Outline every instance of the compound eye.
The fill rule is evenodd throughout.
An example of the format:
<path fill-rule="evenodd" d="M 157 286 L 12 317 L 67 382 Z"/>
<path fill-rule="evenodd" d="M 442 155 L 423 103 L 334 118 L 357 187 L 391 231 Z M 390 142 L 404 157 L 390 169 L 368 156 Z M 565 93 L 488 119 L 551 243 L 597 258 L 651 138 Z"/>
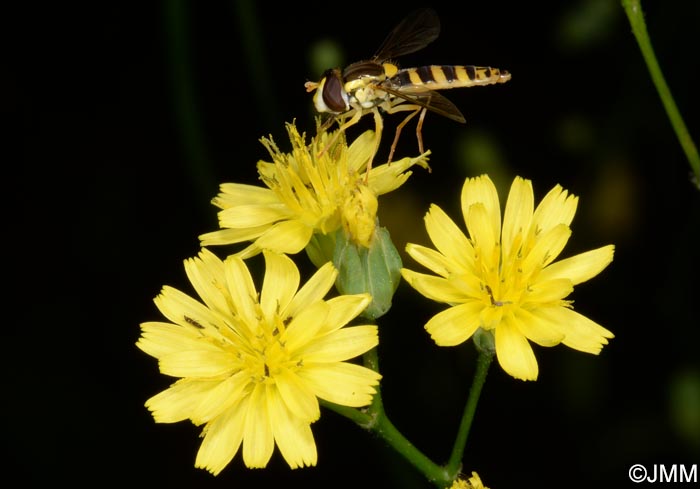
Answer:
<path fill-rule="evenodd" d="M 323 101 L 330 110 L 337 113 L 341 113 L 348 110 L 347 95 L 344 88 L 340 72 L 338 69 L 331 69 L 324 74 L 325 82 L 322 89 L 322 95 Z"/>

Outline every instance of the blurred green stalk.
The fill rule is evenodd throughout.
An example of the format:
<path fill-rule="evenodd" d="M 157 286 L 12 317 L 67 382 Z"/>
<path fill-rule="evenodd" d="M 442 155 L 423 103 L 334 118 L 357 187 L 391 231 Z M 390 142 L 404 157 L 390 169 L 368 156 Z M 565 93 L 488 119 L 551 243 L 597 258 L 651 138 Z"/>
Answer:
<path fill-rule="evenodd" d="M 185 155 L 184 161 L 194 190 L 199 197 L 198 202 L 206 203 L 206 208 L 208 212 L 210 199 L 218 187 L 213 176 L 212 164 L 209 158 L 195 92 L 192 65 L 190 57 L 190 36 L 188 22 L 187 2 L 178 1 L 164 1 L 162 5 L 165 21 L 168 61 L 172 86 L 173 108 L 177 126 L 179 130 Z"/>
<path fill-rule="evenodd" d="M 393 424 L 385 413 L 379 386 L 371 404 L 368 408 L 360 409 L 339 405 L 320 399 L 322 405 L 351 420 L 363 428 L 371 431 L 379 436 L 407 460 L 431 482 L 439 488 L 446 488 L 451 486 L 461 473 L 463 456 L 468 434 L 472 423 L 482 388 L 484 384 L 489 367 L 493 358 L 493 354 L 480 351 L 477 361 L 477 367 L 449 462 L 443 466 L 437 464 L 432 461 L 411 443 Z M 364 366 L 379 372 L 379 361 L 376 347 L 363 356 Z"/>
<path fill-rule="evenodd" d="M 448 476 L 455 478 L 458 476 L 462 468 L 462 461 L 467 439 L 475 414 L 481 391 L 485 382 L 489 367 L 493 359 L 493 353 L 487 353 L 480 350 L 477 360 L 477 368 L 473 379 L 468 398 L 449 461 L 446 467 Z"/>
<path fill-rule="evenodd" d="M 622 0 L 622 4 L 628 18 L 634 34 L 648 68 L 652 80 L 655 85 L 674 130 L 685 153 L 694 174 L 696 184 L 700 189 L 700 157 L 666 82 L 657 60 L 646 28 L 640 0 Z"/>

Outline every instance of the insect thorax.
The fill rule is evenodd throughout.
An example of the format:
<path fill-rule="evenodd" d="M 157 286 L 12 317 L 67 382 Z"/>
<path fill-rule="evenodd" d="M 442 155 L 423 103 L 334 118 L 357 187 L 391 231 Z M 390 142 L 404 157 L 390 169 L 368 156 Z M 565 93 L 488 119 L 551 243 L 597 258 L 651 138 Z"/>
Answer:
<path fill-rule="evenodd" d="M 343 71 L 344 87 L 349 96 L 350 105 L 358 105 L 364 108 L 370 108 L 378 105 L 388 100 L 389 94 L 379 88 L 381 84 L 393 75 L 397 70 L 396 66 L 390 63 L 385 63 L 381 64 L 374 61 L 364 61 L 351 64 Z"/>

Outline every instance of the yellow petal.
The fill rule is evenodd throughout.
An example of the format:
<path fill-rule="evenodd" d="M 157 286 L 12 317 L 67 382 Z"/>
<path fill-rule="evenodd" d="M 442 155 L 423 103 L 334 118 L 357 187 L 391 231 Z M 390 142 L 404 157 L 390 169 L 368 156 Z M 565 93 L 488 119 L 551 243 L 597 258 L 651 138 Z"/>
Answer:
<path fill-rule="evenodd" d="M 284 311 L 283 317 L 292 317 L 313 304 L 323 299 L 333 286 L 337 276 L 337 272 L 332 263 L 328 262 L 316 271 L 312 277 L 302 286 Z"/>
<path fill-rule="evenodd" d="M 237 452 L 243 439 L 245 418 L 249 402 L 247 397 L 243 402 L 227 410 L 210 423 L 206 425 L 204 438 L 196 457 L 195 467 L 205 469 L 215 475 L 219 474 L 233 458 Z"/>
<path fill-rule="evenodd" d="M 490 489 L 486 487 L 485 487 L 482 482 L 477 472 L 473 471 L 471 472 L 472 476 L 468 480 L 469 484 L 470 484 L 472 489 Z"/>
<path fill-rule="evenodd" d="M 329 364 L 314 364 L 306 365 L 304 369 L 300 370 L 299 374 L 313 390 L 318 397 L 337 404 L 353 407 L 361 407 L 369 404 L 375 392 L 375 388 L 381 376 L 372 370 L 361 366 L 349 363 L 333 363 Z"/>
<path fill-rule="evenodd" d="M 263 250 L 254 242 L 242 250 L 232 255 L 244 260 L 256 256 L 262 252 Z"/>
<path fill-rule="evenodd" d="M 207 249 L 202 249 L 197 258 L 189 259 L 185 261 L 185 270 L 188 278 L 197 292 L 199 296 L 207 306 L 209 308 L 224 316 L 229 313 L 229 307 L 227 299 L 223 293 L 225 281 L 225 268 L 223 262 L 215 255 Z M 209 322 L 209 319 L 202 318 L 204 323 Z M 207 324 L 200 325 L 206 327 Z"/>
<path fill-rule="evenodd" d="M 499 363 L 506 373 L 518 379 L 525 380 L 536 380 L 538 376 L 538 365 L 532 349 L 527 339 L 518 329 L 513 323 L 513 319 L 506 315 L 495 330 L 495 340 L 497 356 Z"/>
<path fill-rule="evenodd" d="M 275 381 L 279 394 L 293 416 L 304 422 L 309 423 L 316 421 L 320 416 L 320 410 L 317 398 L 299 376 L 282 367 L 279 371 L 275 372 Z"/>
<path fill-rule="evenodd" d="M 268 249 L 280 253 L 291 254 L 295 254 L 301 251 L 308 244 L 314 230 L 298 220 L 290 220 L 276 223 L 265 232 L 256 240 L 255 245 L 261 249 Z"/>
<path fill-rule="evenodd" d="M 199 236 L 202 246 L 224 245 L 238 243 L 240 242 L 254 240 L 264 233 L 270 227 L 269 223 L 265 225 L 241 229 L 224 229 L 202 234 Z"/>
<path fill-rule="evenodd" d="M 223 209 L 241 205 L 258 204 L 273 204 L 279 201 L 275 194 L 270 189 L 262 187 L 237 183 L 225 183 L 220 186 L 220 194 L 213 199 L 212 203 L 217 206 Z"/>
<path fill-rule="evenodd" d="M 503 257 L 509 257 L 514 251 L 512 248 L 516 240 L 516 236 L 521 235 L 523 240 L 526 237 L 529 230 L 534 208 L 534 197 L 531 181 L 516 177 L 512 184 L 505 208 L 503 223 L 502 237 Z"/>
<path fill-rule="evenodd" d="M 571 235 L 571 229 L 564 224 L 560 224 L 543 233 L 537 242 L 524 259 L 522 263 L 522 267 L 523 275 L 526 277 L 548 265 L 561 253 Z"/>
<path fill-rule="evenodd" d="M 438 251 L 419 245 L 411 243 L 406 244 L 406 252 L 415 260 L 420 264 L 437 274 L 445 278 L 449 276 L 450 270 L 453 266 L 450 260 Z"/>
<path fill-rule="evenodd" d="M 320 301 L 302 310 L 294 317 L 293 317 L 286 330 L 280 337 L 280 341 L 284 343 L 287 349 L 292 352 L 304 346 L 316 336 L 318 331 L 322 327 L 326 320 L 329 312 L 329 307 L 327 303 Z"/>
<path fill-rule="evenodd" d="M 356 294 L 354 295 L 345 295 L 337 296 L 326 301 L 330 308 L 325 325 L 319 330 L 319 334 L 326 334 L 337 330 L 347 324 L 365 310 L 372 300 L 372 296 L 368 294 Z"/>
<path fill-rule="evenodd" d="M 468 210 L 466 215 L 466 223 L 469 234 L 473 242 L 476 252 L 482 255 L 484 262 L 488 268 L 488 274 L 496 274 L 500 263 L 500 253 L 499 242 L 500 230 L 493 232 L 492 223 L 492 218 L 489 214 L 485 206 L 481 203 L 474 203 Z"/>
<path fill-rule="evenodd" d="M 167 389 L 150 398 L 146 401 L 145 405 L 151 412 L 156 422 L 161 423 L 172 423 L 181 421 L 190 418 L 195 409 L 208 394 L 211 390 L 217 388 L 221 381 L 215 380 L 181 379 L 173 384 Z"/>
<path fill-rule="evenodd" d="M 433 204 L 425 217 L 425 221 L 426 229 L 432 242 L 441 253 L 454 262 L 461 270 L 470 271 L 474 269 L 474 253 L 472 245 L 464 234 L 452 220 L 445 213 L 441 208 Z"/>
<path fill-rule="evenodd" d="M 371 170 L 368 185 L 376 195 L 382 195 L 397 189 L 405 183 L 412 174 L 412 171 L 406 171 L 402 173 L 395 172 L 393 166 L 393 161 L 391 165 L 385 164 Z"/>
<path fill-rule="evenodd" d="M 266 225 L 290 218 L 292 214 L 286 206 L 282 203 L 275 203 L 277 204 L 242 205 L 226 209 L 219 212 L 219 221 L 221 227 L 230 228 L 248 228 Z"/>
<path fill-rule="evenodd" d="M 191 329 L 169 323 L 157 322 L 141 323 L 142 334 L 136 344 L 137 347 L 146 353 L 156 358 L 159 358 L 164 355 L 179 351 L 185 348 L 196 346 L 201 335 Z"/>
<path fill-rule="evenodd" d="M 567 297 L 573 290 L 573 284 L 567 279 L 560 279 L 544 281 L 540 280 L 528 286 L 526 294 L 523 299 L 523 302 L 530 303 L 555 303 Z"/>
<path fill-rule="evenodd" d="M 280 254 L 268 251 L 264 251 L 265 263 L 265 274 L 260 299 L 260 304 L 266 318 L 270 320 L 277 314 L 286 309 L 288 305 L 296 293 L 299 286 L 300 279 L 300 275 L 297 267 L 291 259 L 285 255 Z"/>
<path fill-rule="evenodd" d="M 181 326 L 188 330 L 194 330 L 203 328 L 213 324 L 219 326 L 223 325 L 218 315 L 199 302 L 187 295 L 169 286 L 164 286 L 160 295 L 155 298 L 154 302 L 162 314 L 172 322 Z"/>
<path fill-rule="evenodd" d="M 229 376 L 212 387 L 202 396 L 189 417 L 196 425 L 207 423 L 235 404 L 241 401 L 246 391 L 250 384 L 250 376 L 248 372 L 242 370 L 233 375 Z"/>
<path fill-rule="evenodd" d="M 557 184 L 543 199 L 537 207 L 533 215 L 531 231 L 539 233 L 546 232 L 558 225 L 563 224 L 567 226 L 571 224 L 577 208 L 578 198 L 574 194 L 569 195 L 567 191 Z"/>
<path fill-rule="evenodd" d="M 452 281 L 443 278 L 416 272 L 402 267 L 401 272 L 402 276 L 413 288 L 426 297 L 433 300 L 450 304 L 463 302 L 471 297 L 455 286 Z"/>
<path fill-rule="evenodd" d="M 567 278 L 575 285 L 586 281 L 596 276 L 611 263 L 614 253 L 614 245 L 608 245 L 603 247 L 576 255 L 572 257 L 551 264 L 542 271 L 539 278 L 541 280 L 552 280 L 558 278 Z"/>
<path fill-rule="evenodd" d="M 300 467 L 317 465 L 317 452 L 315 443 L 309 423 L 303 421 L 291 415 L 287 407 L 282 400 L 278 390 L 272 385 L 268 385 L 266 395 L 274 439 L 283 457 L 292 469 Z"/>
<path fill-rule="evenodd" d="M 269 416 L 268 405 L 265 394 L 266 388 L 264 384 L 258 383 L 255 386 L 250 396 L 244 423 L 243 450 L 243 458 L 245 465 L 249 468 L 262 468 L 266 466 L 274 450 L 274 439 Z"/>
<path fill-rule="evenodd" d="M 486 213 L 491 236 L 500 237 L 501 225 L 501 212 L 498 194 L 494 184 L 486 174 L 478 177 L 467 179 L 463 186 L 461 196 L 461 205 L 462 213 L 466 222 L 471 208 L 474 204 L 482 204 Z"/>
<path fill-rule="evenodd" d="M 320 213 L 320 202 L 315 188 L 307 186 L 308 181 L 306 181 L 295 171 L 289 166 L 283 166 L 283 171 L 278 171 L 276 177 L 278 184 L 276 188 L 285 204 L 293 213 L 299 213 L 304 211 L 314 213 Z"/>
<path fill-rule="evenodd" d="M 374 235 L 377 221 L 377 215 L 378 203 L 377 196 L 365 185 L 358 185 L 354 190 L 349 193 L 341 209 L 341 222 L 346 235 L 350 237 L 352 241 L 366 248 L 369 248 Z"/>
<path fill-rule="evenodd" d="M 335 196 L 329 193 L 330 187 L 337 188 L 338 184 L 336 174 L 331 168 L 337 166 L 342 158 L 343 150 L 339 150 L 339 159 L 331 158 L 327 151 L 314 165 L 306 148 L 304 157 L 300 158 L 299 173 L 289 173 L 293 193 L 288 198 L 295 199 L 301 207 L 297 211 L 311 210 L 315 213 L 321 213 L 323 208 L 329 205 L 334 205 L 332 202 Z"/>
<path fill-rule="evenodd" d="M 598 354 L 604 345 L 608 344 L 608 339 L 615 337 L 611 332 L 584 316 L 568 308 L 562 307 L 553 307 L 551 308 L 541 308 L 533 311 L 534 314 L 543 318 L 558 326 L 564 334 L 563 344 L 577 350 L 593 354 Z"/>
<path fill-rule="evenodd" d="M 351 172 L 361 172 L 368 162 L 372 154 L 374 147 L 374 131 L 367 130 L 355 139 L 350 145 L 347 150 L 348 168 Z"/>
<path fill-rule="evenodd" d="M 378 334 L 377 327 L 372 325 L 365 325 L 345 328 L 335 331 L 315 340 L 299 350 L 296 355 L 302 362 L 321 363 L 338 362 L 348 360 L 363 354 L 378 344 Z"/>
<path fill-rule="evenodd" d="M 373 167 L 369 176 L 368 183 L 371 189 L 378 195 L 382 195 L 392 191 L 400 187 L 412 175 L 412 171 L 407 170 L 414 165 L 418 165 L 424 168 L 428 169 L 427 159 L 428 151 L 424 155 L 414 158 L 403 158 L 397 161 L 393 161 L 388 164 L 384 164 Z"/>
<path fill-rule="evenodd" d="M 480 324 L 483 329 L 487 331 L 491 330 L 498 327 L 501 323 L 502 319 L 504 315 L 504 307 L 494 307 L 490 306 L 488 307 L 482 307 L 479 318 Z"/>
<path fill-rule="evenodd" d="M 275 163 L 259 160 L 256 165 L 257 170 L 261 180 L 267 185 L 271 188 L 270 182 L 276 183 L 276 177 L 278 173 L 278 167 Z M 279 197 L 275 194 L 277 197 L 277 201 L 279 201 Z"/>
<path fill-rule="evenodd" d="M 425 326 L 426 329 L 438 346 L 454 346 L 462 343 L 472 336 L 473 334 L 480 325 L 479 314 L 484 305 L 477 301 L 469 301 L 469 302 L 452 307 L 441 312 L 432 317 Z"/>
<path fill-rule="evenodd" d="M 240 361 L 232 350 L 223 350 L 217 345 L 204 341 L 192 342 L 190 349 L 162 355 L 159 360 L 159 366 L 161 373 L 175 377 L 188 377 L 201 378 L 225 376 L 240 368 Z"/>
<path fill-rule="evenodd" d="M 535 315 L 524 309 L 521 308 L 516 311 L 514 324 L 516 325 L 521 334 L 525 336 L 528 340 L 532 341 L 542 346 L 551 347 L 561 343 L 565 336 L 560 327 Z"/>
<path fill-rule="evenodd" d="M 229 256 L 225 262 L 226 285 L 232 303 L 233 313 L 242 318 L 242 323 L 249 325 L 257 324 L 257 319 L 256 306 L 258 297 L 254 282 L 245 263 L 241 258 L 234 256 Z M 254 330 L 253 334 L 258 333 Z"/>

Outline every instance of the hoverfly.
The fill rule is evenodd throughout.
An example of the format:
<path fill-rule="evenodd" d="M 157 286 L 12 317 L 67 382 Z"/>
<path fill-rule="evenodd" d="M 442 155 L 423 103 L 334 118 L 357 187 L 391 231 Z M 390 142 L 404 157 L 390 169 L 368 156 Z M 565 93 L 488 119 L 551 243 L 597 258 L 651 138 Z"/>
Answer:
<path fill-rule="evenodd" d="M 336 136 L 358 122 L 365 114 L 372 113 L 375 121 L 376 135 L 373 157 L 379 148 L 383 123 L 379 109 L 388 114 L 407 111 L 411 113 L 397 126 L 388 161 L 391 162 L 402 128 L 414 117 L 420 113 L 416 130 L 419 152 L 423 154 L 422 128 L 426 112 L 431 111 L 461 123 L 465 123 L 465 118 L 457 107 L 445 97 L 435 91 L 439 90 L 504 83 L 511 79 L 510 73 L 496 68 L 467 65 L 435 65 L 400 69 L 393 59 L 422 49 L 439 36 L 440 24 L 437 14 L 431 9 L 419 9 L 408 15 L 391 32 L 371 59 L 354 63 L 343 69 L 333 68 L 326 71 L 319 82 L 305 82 L 307 92 L 317 91 L 312 99 L 317 112 L 331 114 L 322 127 L 338 120 L 340 128 Z M 322 152 L 328 149 L 334 141 L 334 137 Z M 372 162 L 370 158 L 368 171 Z"/>

